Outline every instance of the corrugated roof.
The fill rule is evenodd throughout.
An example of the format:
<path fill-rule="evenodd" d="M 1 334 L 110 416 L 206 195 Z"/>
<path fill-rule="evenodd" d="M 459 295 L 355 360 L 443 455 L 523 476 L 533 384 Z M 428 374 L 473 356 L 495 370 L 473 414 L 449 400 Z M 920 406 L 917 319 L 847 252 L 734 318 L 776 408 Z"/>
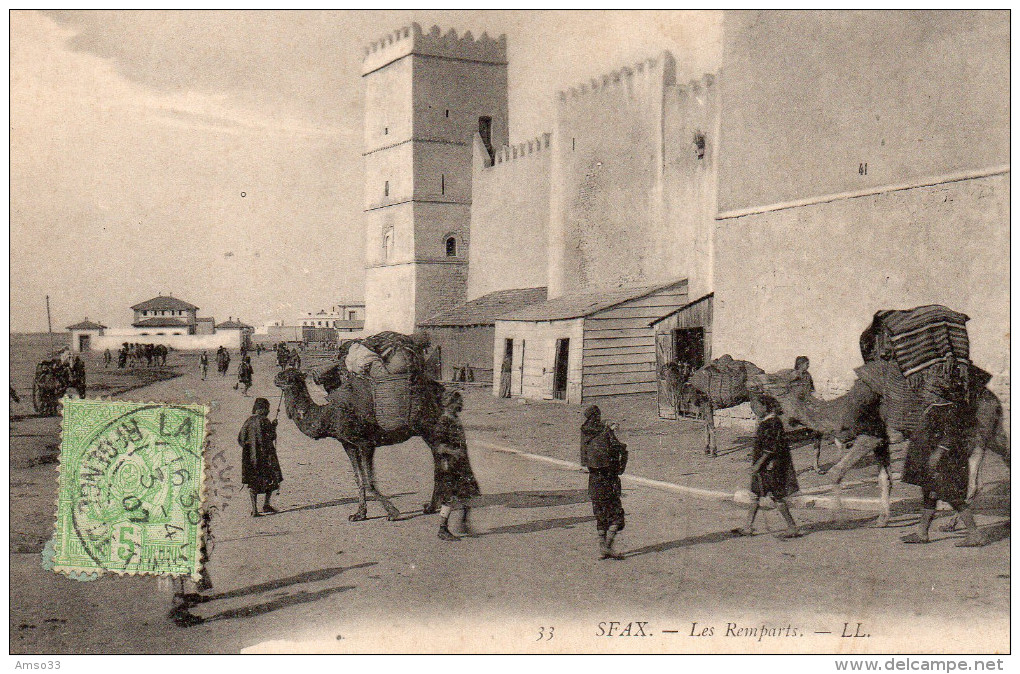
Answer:
<path fill-rule="evenodd" d="M 66 327 L 67 330 L 92 330 L 105 329 L 108 327 L 91 321 L 87 319 L 83 321 Z"/>
<path fill-rule="evenodd" d="M 153 318 L 147 318 L 137 322 L 133 323 L 133 327 L 187 327 L 188 323 L 180 319 L 168 317 L 155 317 Z"/>
<path fill-rule="evenodd" d="M 513 289 L 496 291 L 446 310 L 419 323 L 422 327 L 458 327 L 478 325 L 494 325 L 496 317 L 523 309 L 528 306 L 544 301 L 547 296 L 547 287 L 537 287 L 535 288 Z"/>
<path fill-rule="evenodd" d="M 589 316 L 617 305 L 649 295 L 653 293 L 686 283 L 686 279 L 669 283 L 647 286 L 634 286 L 593 290 L 588 292 L 567 294 L 526 308 L 515 312 L 499 316 L 499 320 L 522 321 L 540 321 L 565 320 Z"/>
<path fill-rule="evenodd" d="M 714 292 L 711 292 L 668 313 L 652 321 L 648 326 L 653 327 L 657 324 L 677 314 L 714 296 Z"/>
<path fill-rule="evenodd" d="M 250 329 L 253 327 L 238 320 L 231 319 L 215 326 L 216 329 L 242 329 L 246 328 Z"/>
<path fill-rule="evenodd" d="M 161 295 L 130 307 L 133 310 L 139 311 L 144 310 L 183 310 L 187 311 L 194 310 L 198 311 L 198 307 L 183 300 L 169 296 L 163 296 Z"/>

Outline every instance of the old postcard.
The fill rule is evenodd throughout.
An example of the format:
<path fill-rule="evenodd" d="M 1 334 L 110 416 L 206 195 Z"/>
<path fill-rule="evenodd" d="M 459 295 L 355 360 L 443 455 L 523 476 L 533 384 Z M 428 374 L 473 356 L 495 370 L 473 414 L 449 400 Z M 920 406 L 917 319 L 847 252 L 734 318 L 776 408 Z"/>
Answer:
<path fill-rule="evenodd" d="M 1011 648 L 1009 12 L 1005 11 L 15 11 L 11 13 L 10 348 L 10 652 L 17 655 L 119 653 L 831 654 L 838 669 L 866 661 L 878 669 L 937 669 L 948 654 L 969 654 L 968 669 L 1000 669 Z"/>

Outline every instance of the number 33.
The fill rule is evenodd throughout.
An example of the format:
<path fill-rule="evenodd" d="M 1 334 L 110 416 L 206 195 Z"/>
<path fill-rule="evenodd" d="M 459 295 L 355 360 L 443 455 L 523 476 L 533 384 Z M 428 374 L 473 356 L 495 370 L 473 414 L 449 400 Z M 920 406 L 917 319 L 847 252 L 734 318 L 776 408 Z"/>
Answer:
<path fill-rule="evenodd" d="M 540 627 L 538 638 L 537 637 L 536 641 L 549 640 L 553 639 L 554 633 L 554 626 L 547 627 Z"/>

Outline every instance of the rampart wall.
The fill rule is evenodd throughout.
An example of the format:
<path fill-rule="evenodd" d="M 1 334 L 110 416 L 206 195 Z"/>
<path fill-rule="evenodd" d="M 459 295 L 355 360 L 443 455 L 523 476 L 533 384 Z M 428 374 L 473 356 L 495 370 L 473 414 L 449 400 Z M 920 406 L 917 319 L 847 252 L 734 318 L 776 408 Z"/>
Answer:
<path fill-rule="evenodd" d="M 497 290 L 546 286 L 547 282 L 550 173 L 553 138 L 549 132 L 537 138 L 499 148 L 491 159 L 478 136 L 474 137 L 473 195 L 470 230 L 473 244 L 470 249 L 467 299 L 471 300 Z"/>

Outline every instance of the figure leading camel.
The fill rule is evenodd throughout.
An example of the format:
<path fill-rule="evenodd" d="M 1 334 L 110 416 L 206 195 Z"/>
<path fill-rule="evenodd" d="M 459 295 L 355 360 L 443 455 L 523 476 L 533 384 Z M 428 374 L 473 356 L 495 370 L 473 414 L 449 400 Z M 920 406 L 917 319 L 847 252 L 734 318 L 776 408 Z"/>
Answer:
<path fill-rule="evenodd" d="M 436 469 L 435 465 L 439 458 L 434 440 L 434 430 L 442 412 L 443 386 L 424 378 L 412 379 L 410 422 L 407 426 L 391 431 L 384 430 L 372 418 L 358 412 L 350 402 L 339 397 L 332 397 L 323 405 L 315 403 L 308 390 L 304 373 L 296 369 L 288 368 L 277 374 L 273 383 L 282 390 L 284 405 L 288 417 L 294 421 L 301 432 L 313 439 L 333 438 L 342 445 L 350 460 L 359 489 L 359 509 L 348 518 L 356 522 L 367 518 L 367 499 L 377 500 L 385 510 L 389 520 L 397 520 L 401 512 L 377 489 L 374 471 L 374 453 L 378 447 L 402 443 L 416 436 L 422 438 L 430 448 L 433 458 L 433 492 L 430 502 L 423 506 L 424 513 L 434 513 L 438 508 L 435 484 Z"/>

